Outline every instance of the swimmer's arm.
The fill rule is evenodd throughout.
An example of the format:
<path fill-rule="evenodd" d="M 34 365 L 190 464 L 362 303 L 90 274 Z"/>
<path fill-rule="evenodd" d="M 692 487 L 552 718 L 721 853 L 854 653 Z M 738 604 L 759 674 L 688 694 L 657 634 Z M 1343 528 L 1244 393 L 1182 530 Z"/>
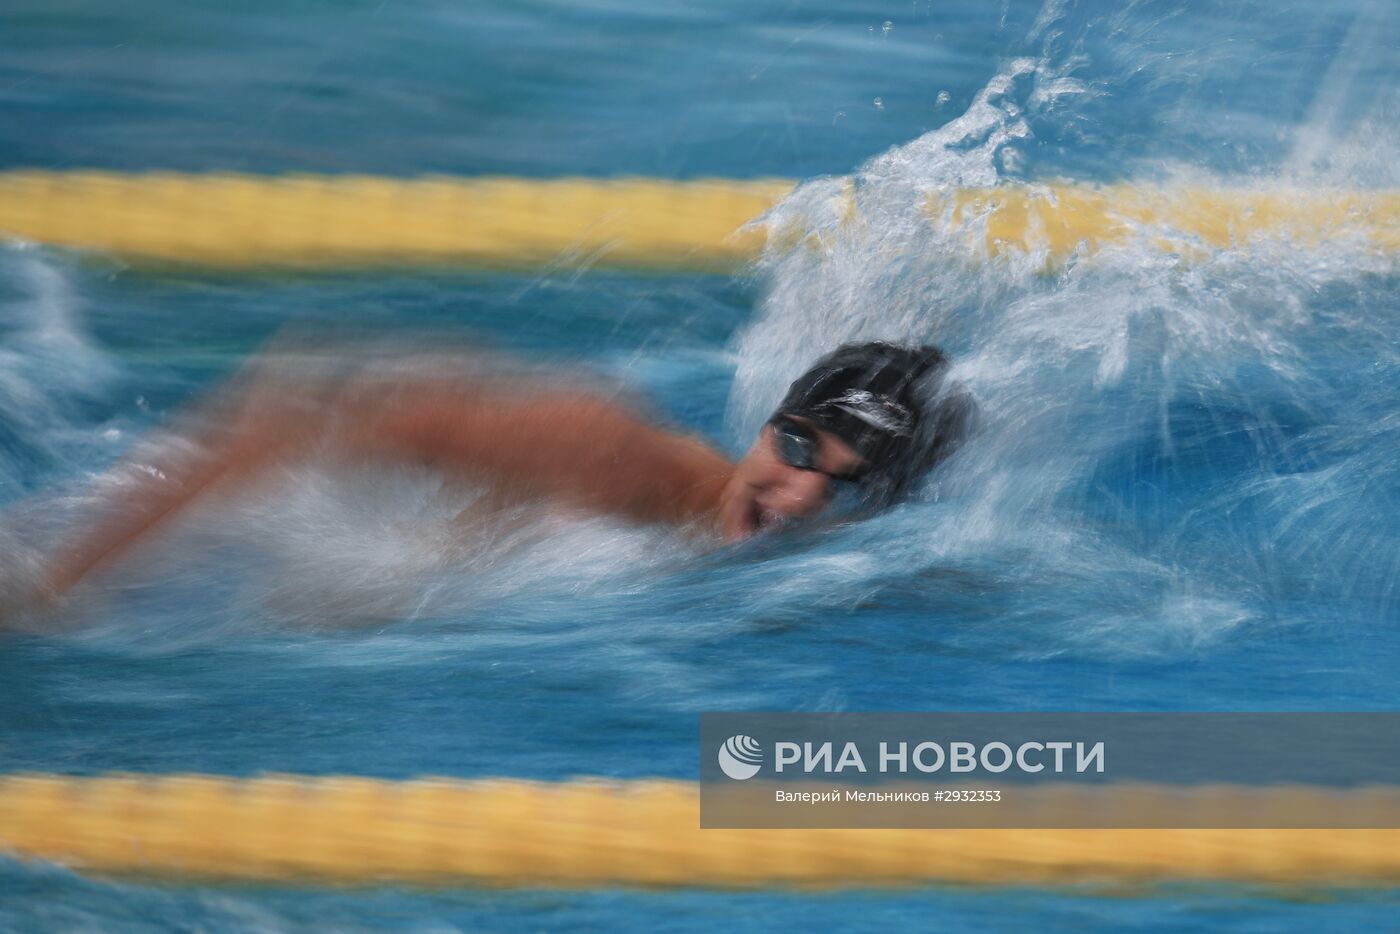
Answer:
<path fill-rule="evenodd" d="M 642 521 L 683 524 L 708 517 L 733 467 L 729 462 L 702 441 L 652 426 L 615 403 L 592 395 L 557 391 L 500 397 L 450 385 L 431 387 L 379 409 L 374 418 L 361 421 L 361 444 L 370 449 L 393 449 L 464 475 L 486 475 L 499 495 L 522 499 L 550 499 L 591 511 L 615 514 Z"/>
<path fill-rule="evenodd" d="M 129 476 L 75 536 L 51 555 L 39 597 L 46 599 L 61 598 L 95 568 L 121 555 L 159 526 L 217 486 L 227 486 L 249 481 L 281 457 L 286 456 L 307 439 L 305 433 L 297 431 L 295 422 L 284 417 L 260 417 L 245 411 L 229 425 L 218 425 L 182 451 L 169 448 L 152 462 L 131 462 L 118 469 Z"/>
<path fill-rule="evenodd" d="M 704 443 L 650 426 L 605 399 L 559 392 L 516 397 L 502 396 L 460 383 L 410 383 L 352 388 L 332 400 L 299 398 L 295 387 L 263 386 L 239 406 L 238 414 L 206 432 L 193 453 L 139 466 L 134 482 L 104 507 L 102 515 L 51 558 L 43 589 L 48 598 L 63 596 L 94 569 L 118 557 L 214 487 L 224 489 L 250 483 L 270 467 L 299 458 L 322 437 L 325 425 L 336 425 L 333 450 L 354 460 L 387 457 L 415 460 L 489 482 L 498 501 L 550 498 L 591 511 L 615 513 L 644 521 L 690 522 L 708 516 L 732 467 Z"/>

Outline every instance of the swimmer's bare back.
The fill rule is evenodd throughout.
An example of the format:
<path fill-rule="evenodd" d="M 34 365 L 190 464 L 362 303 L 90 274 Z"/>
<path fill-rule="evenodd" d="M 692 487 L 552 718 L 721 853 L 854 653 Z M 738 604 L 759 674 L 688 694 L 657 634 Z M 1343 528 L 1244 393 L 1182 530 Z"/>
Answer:
<path fill-rule="evenodd" d="M 343 458 L 356 463 L 384 459 L 417 462 L 488 485 L 492 502 L 540 500 L 637 521 L 713 527 L 733 464 L 700 440 L 654 427 L 614 402 L 589 393 L 556 388 L 517 386 L 506 389 L 465 378 L 379 376 L 327 386 L 276 379 L 242 387 L 232 405 L 226 399 L 213 407 L 191 450 L 142 466 L 118 501 L 102 505 L 99 517 L 58 550 L 48 565 L 42 597 L 53 599 L 67 593 L 92 570 L 109 563 L 195 501 L 215 491 L 225 492 L 252 484 L 271 469 L 311 458 Z"/>

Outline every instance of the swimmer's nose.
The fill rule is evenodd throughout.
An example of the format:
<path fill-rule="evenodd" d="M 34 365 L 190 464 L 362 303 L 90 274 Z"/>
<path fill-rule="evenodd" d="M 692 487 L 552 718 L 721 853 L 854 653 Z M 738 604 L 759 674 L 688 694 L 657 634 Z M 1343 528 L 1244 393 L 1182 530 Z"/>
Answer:
<path fill-rule="evenodd" d="M 767 499 L 769 508 L 788 516 L 798 517 L 808 515 L 824 507 L 831 498 L 830 480 L 819 472 L 790 469 L 777 489 L 771 491 Z"/>

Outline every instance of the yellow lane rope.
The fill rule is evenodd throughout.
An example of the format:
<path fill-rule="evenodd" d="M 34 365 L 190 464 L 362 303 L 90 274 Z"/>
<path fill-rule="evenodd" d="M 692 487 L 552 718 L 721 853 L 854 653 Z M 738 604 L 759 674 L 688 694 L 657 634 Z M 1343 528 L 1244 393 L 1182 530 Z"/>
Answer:
<path fill-rule="evenodd" d="M 107 252 L 129 259 L 184 262 L 224 266 L 346 266 L 394 263 L 445 263 L 491 267 L 530 267 L 554 263 L 571 266 L 656 267 L 714 271 L 730 270 L 755 253 L 762 243 L 762 232 L 735 233 L 739 227 L 765 211 L 793 187 L 790 181 L 528 180 L 498 177 L 397 179 L 349 176 L 281 176 L 19 172 L 0 173 L 0 232 L 41 243 Z"/>
<path fill-rule="evenodd" d="M 548 266 L 731 271 L 757 255 L 768 233 L 761 225 L 742 229 L 790 191 L 794 182 L 780 179 L 671 181 L 639 178 L 530 180 L 503 177 L 398 179 L 351 176 L 58 172 L 0 171 L 0 236 L 108 253 L 133 261 L 240 267 L 342 267 L 415 263 L 507 268 Z M 951 190 L 929 196 L 924 207 L 932 223 L 969 227 L 993 256 L 1007 249 L 1046 249 L 1049 260 L 1063 259 L 1084 243 L 1091 248 L 1137 236 L 1173 251 L 1227 247 L 1261 236 L 1283 236 L 1310 244 L 1337 238 L 1356 238 L 1365 249 L 1390 254 L 1400 251 L 1400 192 L 1345 190 L 1106 187 L 1065 184 Z M 805 231 L 791 228 L 776 232 L 787 240 L 801 240 Z"/>
<path fill-rule="evenodd" d="M 1258 238 L 1281 237 L 1311 248 L 1331 240 L 1351 240 L 1371 252 L 1393 254 L 1400 251 L 1400 192 L 1286 189 L 1157 188 L 1120 185 L 1099 188 L 1065 185 L 968 189 L 929 198 L 928 211 L 958 224 L 986 217 L 985 246 L 993 255 L 1008 249 L 1045 249 L 1050 259 L 1064 259 L 1083 243 L 1092 249 L 1140 235 L 1163 250 L 1191 254 L 1206 248 L 1218 250 L 1241 245 Z"/>
<path fill-rule="evenodd" d="M 92 871 L 214 879 L 523 886 L 669 886 L 834 888 L 944 883 L 992 885 L 1141 883 L 1162 880 L 1202 880 L 1308 886 L 1400 884 L 1400 830 L 701 830 L 697 785 L 674 781 L 564 782 L 418 780 L 399 782 L 352 778 L 262 777 L 258 778 L 17 775 L 0 778 L 0 850 Z M 1367 792 L 1286 789 L 1255 794 L 1294 795 L 1305 806 L 1367 806 Z M 1238 808 L 1235 798 L 1217 796 L 1214 803 Z M 1395 790 L 1380 793 L 1393 808 Z"/>

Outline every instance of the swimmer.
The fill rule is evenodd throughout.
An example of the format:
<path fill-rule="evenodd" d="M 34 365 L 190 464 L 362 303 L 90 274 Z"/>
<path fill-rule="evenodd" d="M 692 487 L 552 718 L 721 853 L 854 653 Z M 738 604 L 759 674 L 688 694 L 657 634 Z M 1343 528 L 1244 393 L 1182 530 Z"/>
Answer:
<path fill-rule="evenodd" d="M 193 502 L 212 493 L 246 486 L 275 468 L 316 457 L 357 463 L 383 459 L 417 462 L 483 485 L 490 491 L 473 509 L 502 510 L 512 504 L 541 501 L 644 523 L 668 523 L 737 543 L 767 529 L 815 515 L 829 504 L 836 484 L 852 484 L 876 504 L 890 504 L 957 445 L 967 428 L 971 401 L 943 385 L 948 363 L 937 347 L 872 343 L 846 345 L 824 357 L 793 383 L 745 456 L 735 464 L 701 440 L 657 427 L 602 395 L 486 377 L 436 374 L 361 374 L 331 382 L 252 377 L 182 454 L 141 464 L 136 479 L 49 560 L 39 589 L 48 601 L 64 596 L 92 571 L 110 564 Z"/>

